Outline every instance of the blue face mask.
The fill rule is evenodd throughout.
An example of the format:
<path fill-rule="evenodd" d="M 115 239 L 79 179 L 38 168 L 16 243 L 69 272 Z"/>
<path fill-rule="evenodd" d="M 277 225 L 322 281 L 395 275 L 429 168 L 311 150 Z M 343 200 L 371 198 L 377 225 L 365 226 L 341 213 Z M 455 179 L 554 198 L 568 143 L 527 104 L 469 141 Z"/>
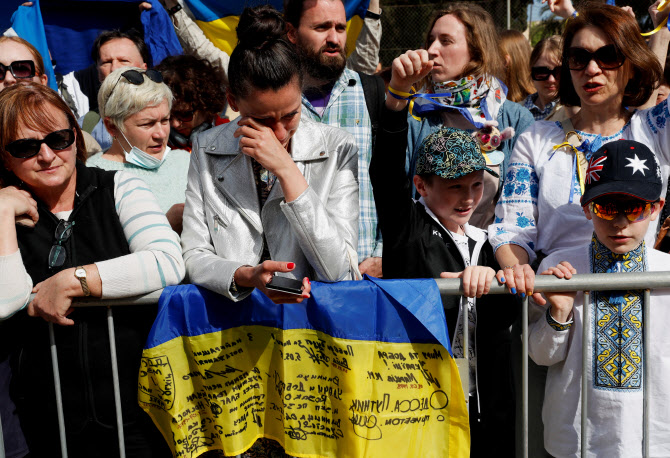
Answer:
<path fill-rule="evenodd" d="M 165 160 L 170 150 L 170 149 L 167 145 L 161 160 L 156 157 L 143 151 L 136 146 L 132 146 L 130 151 L 128 153 L 120 142 L 119 143 L 124 153 L 126 162 L 130 163 L 142 168 L 150 170 L 157 169 Z M 130 147 L 131 145 L 123 133 L 122 131 L 121 134 Z"/>

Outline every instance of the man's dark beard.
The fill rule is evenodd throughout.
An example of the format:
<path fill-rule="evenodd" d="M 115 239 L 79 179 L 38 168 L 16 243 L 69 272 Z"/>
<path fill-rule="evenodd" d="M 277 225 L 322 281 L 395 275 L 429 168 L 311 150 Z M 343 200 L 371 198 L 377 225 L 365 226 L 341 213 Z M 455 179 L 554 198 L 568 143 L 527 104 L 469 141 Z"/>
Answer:
<path fill-rule="evenodd" d="M 337 80 L 342 73 L 346 65 L 346 51 L 340 48 L 338 56 L 328 56 L 323 53 L 324 49 L 335 47 L 326 45 L 315 52 L 302 46 L 298 46 L 304 69 L 311 78 L 317 80 L 324 81 L 331 83 Z"/>

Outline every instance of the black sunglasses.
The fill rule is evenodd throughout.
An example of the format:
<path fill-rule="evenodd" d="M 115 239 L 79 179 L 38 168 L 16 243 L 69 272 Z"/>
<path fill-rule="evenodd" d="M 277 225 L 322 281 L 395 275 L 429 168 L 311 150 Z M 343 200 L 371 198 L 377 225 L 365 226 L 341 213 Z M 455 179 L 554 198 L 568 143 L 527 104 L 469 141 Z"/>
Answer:
<path fill-rule="evenodd" d="M 571 70 L 583 70 L 593 59 L 602 70 L 609 70 L 618 68 L 622 66 L 626 59 L 624 55 L 620 53 L 614 45 L 610 44 L 602 47 L 593 52 L 591 52 L 583 48 L 575 47 L 570 47 L 567 52 L 568 60 L 568 65 Z"/>
<path fill-rule="evenodd" d="M 558 79 L 561 69 L 560 65 L 550 69 L 544 66 L 536 67 L 531 67 L 531 78 L 536 81 L 544 81 L 548 80 L 549 76 L 552 75 L 557 79 Z"/>
<path fill-rule="evenodd" d="M 35 65 L 32 60 L 24 60 L 20 61 L 15 61 L 11 63 L 7 66 L 0 64 L 0 81 L 4 81 L 6 74 L 9 69 L 14 78 L 18 78 L 23 79 L 28 78 L 32 78 L 36 75 Z"/>
<path fill-rule="evenodd" d="M 110 97 L 113 92 L 121 79 L 121 78 L 125 78 L 128 82 L 134 85 L 140 85 L 144 83 L 144 74 L 152 81 L 156 83 L 163 83 L 163 78 L 160 72 L 150 69 L 142 72 L 135 70 L 128 70 L 122 73 L 121 75 L 110 92 Z"/>
<path fill-rule="evenodd" d="M 56 239 L 50 250 L 48 257 L 48 262 L 49 268 L 61 267 L 64 263 L 66 258 L 66 250 L 62 245 L 71 235 L 73 225 L 74 227 L 75 222 L 69 222 L 64 220 L 60 220 L 54 235 Z"/>
<path fill-rule="evenodd" d="M 20 139 L 5 145 L 5 150 L 11 154 L 14 158 L 24 159 L 32 157 L 38 154 L 43 143 L 53 150 L 62 150 L 67 148 L 73 144 L 75 140 L 75 135 L 74 130 L 70 128 L 53 132 L 49 134 L 41 140 L 35 139 Z"/>
<path fill-rule="evenodd" d="M 195 111 L 191 110 L 192 111 L 173 111 L 171 114 L 172 116 L 182 122 L 189 122 L 193 120 Z"/>

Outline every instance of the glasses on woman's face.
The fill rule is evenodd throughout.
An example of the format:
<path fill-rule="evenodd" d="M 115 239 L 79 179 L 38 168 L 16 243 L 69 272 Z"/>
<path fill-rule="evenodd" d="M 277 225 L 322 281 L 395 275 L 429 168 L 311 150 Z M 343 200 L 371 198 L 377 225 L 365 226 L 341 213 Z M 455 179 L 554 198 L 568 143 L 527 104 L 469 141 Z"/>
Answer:
<path fill-rule="evenodd" d="M 20 61 L 15 61 L 11 63 L 7 66 L 0 64 L 0 81 L 4 81 L 6 76 L 7 71 L 10 71 L 14 78 L 23 79 L 33 78 L 36 74 L 35 65 L 33 61 L 29 60 L 22 60 Z"/>
<path fill-rule="evenodd" d="M 192 121 L 194 117 L 195 110 L 191 110 L 189 111 L 172 111 L 171 116 L 183 123 Z"/>
<path fill-rule="evenodd" d="M 609 221 L 614 220 L 618 214 L 624 214 L 629 222 L 637 222 L 642 221 L 649 217 L 653 209 L 654 202 L 649 202 L 637 200 L 620 202 L 607 201 L 591 202 L 590 207 L 593 213 L 601 219 Z"/>
<path fill-rule="evenodd" d="M 561 70 L 561 66 L 557 66 L 552 69 L 544 66 L 537 67 L 531 67 L 531 78 L 536 81 L 547 81 L 552 74 L 556 80 L 558 78 Z"/>
<path fill-rule="evenodd" d="M 622 66 L 626 59 L 624 55 L 620 53 L 614 45 L 610 44 L 602 47 L 593 52 L 587 50 L 579 47 L 570 47 L 567 54 L 568 60 L 568 65 L 571 70 L 584 70 L 593 59 L 602 70 L 610 70 L 618 68 Z"/>
<path fill-rule="evenodd" d="M 75 222 L 69 222 L 61 219 L 55 231 L 55 241 L 49 252 L 48 261 L 49 268 L 61 267 L 64 263 L 66 259 L 66 252 L 65 247 L 61 245 L 68 240 L 71 235 L 73 225 L 74 227 Z"/>
<path fill-rule="evenodd" d="M 25 159 L 35 156 L 40 150 L 43 143 L 53 150 L 62 150 L 67 148 L 73 144 L 75 140 L 75 135 L 74 130 L 70 128 L 53 132 L 49 134 L 41 140 L 35 139 L 20 139 L 5 145 L 5 150 L 11 154 L 14 158 Z"/>

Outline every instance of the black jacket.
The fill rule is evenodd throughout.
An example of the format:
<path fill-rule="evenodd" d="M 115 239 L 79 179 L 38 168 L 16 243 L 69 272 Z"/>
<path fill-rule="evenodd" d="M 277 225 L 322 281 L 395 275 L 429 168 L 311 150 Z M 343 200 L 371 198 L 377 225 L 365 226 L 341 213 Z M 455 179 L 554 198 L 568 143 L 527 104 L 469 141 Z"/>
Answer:
<path fill-rule="evenodd" d="M 65 264 L 58 269 L 49 269 L 47 259 L 55 238 L 54 232 L 60 220 L 38 199 L 39 220 L 34 228 L 17 227 L 18 242 L 26 270 L 36 284 L 65 269 L 130 254 L 130 250 L 116 211 L 114 193 L 114 173 L 76 163 L 77 179 L 75 204 L 69 220 L 75 222 L 71 237 L 63 244 L 67 253 Z M 107 309 L 103 307 L 77 308 L 70 316 L 76 323 L 72 326 L 54 326 L 63 398 L 65 423 L 68 434 L 76 434 L 91 426 L 113 429 L 116 423 L 107 325 Z M 12 396 L 16 403 L 24 432 L 32 453 L 36 456 L 55 456 L 58 445 L 55 399 L 47 323 L 40 318 L 30 318 L 24 313 L 18 313 L 8 321 L 13 337 L 12 373 Z M 133 433 L 132 425 L 145 416 L 137 404 L 137 381 L 142 349 L 156 313 L 155 306 L 113 307 L 122 405 L 124 422 L 129 427 L 127 432 Z M 71 451 L 76 452 L 77 440 L 67 440 Z"/>
<path fill-rule="evenodd" d="M 411 198 L 411 182 L 405 171 L 408 126 L 407 121 L 407 111 L 393 112 L 384 108 L 370 167 L 370 174 L 378 216 L 378 221 L 384 243 L 382 259 L 384 278 L 438 278 L 443 271 L 458 272 L 464 270 L 465 263 L 457 246 L 450 234 L 427 213 L 425 207 Z M 477 374 L 481 421 L 485 430 L 491 434 L 491 443 L 496 445 L 496 456 L 506 456 L 507 452 L 514 449 L 514 407 L 510 355 L 511 334 L 509 328 L 520 312 L 518 301 L 511 295 L 489 295 L 476 300 L 477 316 Z M 493 249 L 483 233 L 479 244 L 470 237 L 470 251 L 478 249 L 477 265 L 488 266 L 497 271 L 499 266 L 494 256 Z M 453 335 L 459 312 L 460 296 L 451 296 L 443 299 L 449 335 Z"/>

